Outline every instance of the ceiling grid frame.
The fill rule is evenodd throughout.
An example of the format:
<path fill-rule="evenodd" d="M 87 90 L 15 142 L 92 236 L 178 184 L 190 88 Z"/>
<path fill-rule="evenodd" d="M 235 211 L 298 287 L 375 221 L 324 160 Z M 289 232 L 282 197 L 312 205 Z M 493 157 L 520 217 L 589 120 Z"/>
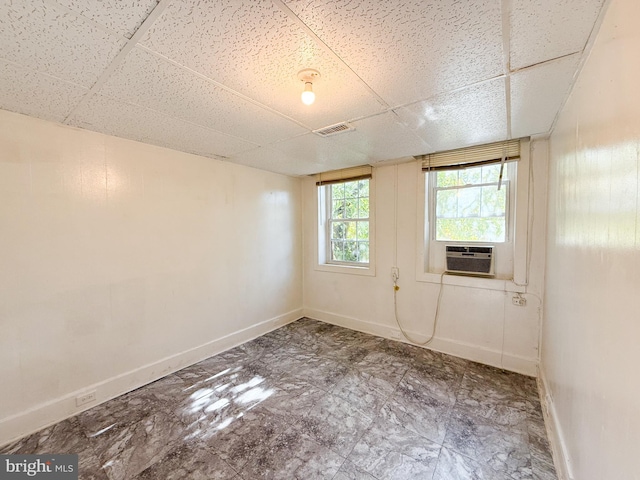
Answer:
<path fill-rule="evenodd" d="M 94 95 L 100 90 L 102 86 L 111 76 L 115 71 L 124 61 L 129 52 L 135 47 L 139 40 L 148 30 L 162 14 L 173 0 L 160 0 L 153 10 L 145 19 L 130 39 L 127 39 L 125 45 L 107 67 L 82 100 L 67 116 L 62 123 L 67 124 L 74 115 L 89 102 Z"/>
<path fill-rule="evenodd" d="M 92 130 L 185 151 L 189 146 L 175 135 L 189 131 L 189 124 L 199 132 L 185 136 L 194 139 L 198 154 L 292 175 L 304 175 L 364 163 L 392 163 L 412 156 L 510 138 L 548 133 L 554 126 L 611 0 L 559 0 L 551 6 L 540 0 L 477 0 L 466 3 L 455 0 L 272 0 L 258 4 L 222 0 L 212 3 L 189 0 L 105 0 L 99 4 L 74 0 L 14 0 L 0 5 L 0 58 L 8 68 L 0 74 L 0 108 Z M 323 76 L 317 104 L 306 110 L 300 105 L 298 84 L 290 80 L 301 67 L 319 67 Z M 309 140 L 314 131 L 336 123 L 352 123 L 357 130 L 317 141 Z M 196 37 L 223 45 L 199 50 L 190 40 Z M 155 57 L 153 73 L 145 71 L 146 57 L 131 54 L 136 50 Z M 169 46 L 173 40 L 176 49 L 158 49 L 154 37 Z M 162 137 L 161 124 L 175 129 Z M 207 61 L 219 64 L 216 68 L 201 69 Z M 453 68 L 458 80 L 446 84 Z M 264 67 L 264 85 L 261 80 L 257 66 Z M 133 130 L 118 126 L 118 117 Z M 156 139 L 139 138 L 153 131 Z M 481 67 L 468 70 L 466 61 Z M 188 60 L 200 54 L 199 64 Z M 536 51 L 529 55 L 527 40 Z M 208 130 L 214 140 L 205 140 Z"/>

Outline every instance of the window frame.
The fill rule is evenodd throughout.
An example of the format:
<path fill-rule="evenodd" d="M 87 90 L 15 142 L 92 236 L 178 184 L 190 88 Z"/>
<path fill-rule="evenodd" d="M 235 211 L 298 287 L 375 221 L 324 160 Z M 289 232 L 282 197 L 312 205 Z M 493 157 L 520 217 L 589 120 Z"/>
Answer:
<path fill-rule="evenodd" d="M 339 260 L 333 260 L 332 236 L 334 223 L 343 222 L 355 222 L 357 227 L 358 222 L 367 222 L 369 229 L 369 238 L 370 234 L 371 198 L 370 200 L 371 186 L 370 178 L 358 179 L 336 182 L 331 184 L 323 185 L 325 189 L 324 195 L 325 199 L 326 225 L 325 230 L 327 251 L 326 256 L 326 263 L 330 265 L 336 265 L 360 267 L 368 267 L 370 262 L 371 253 L 370 246 L 370 239 L 366 240 L 369 245 L 369 261 L 365 262 L 358 262 Z M 369 216 L 365 218 L 355 217 L 357 218 L 348 218 L 336 219 L 332 217 L 333 207 L 333 197 L 332 193 L 334 185 L 339 184 L 343 185 L 347 183 L 355 183 L 365 181 L 369 182 L 369 195 L 366 197 L 369 201 Z M 358 200 L 365 197 L 357 196 Z"/>
<path fill-rule="evenodd" d="M 512 235 L 508 244 L 498 244 L 507 246 L 512 263 L 512 272 L 505 275 L 500 272 L 493 278 L 487 278 L 467 276 L 448 276 L 446 280 L 448 284 L 502 291 L 524 291 L 528 276 L 527 268 L 528 243 L 530 216 L 530 180 L 532 166 L 530 156 L 531 141 L 527 138 L 522 138 L 520 142 L 520 158 L 517 162 L 516 173 L 511 185 L 513 202 L 510 206 L 512 225 L 508 228 Z M 432 255 L 431 228 L 426 209 L 433 204 L 433 199 L 427 204 L 429 192 L 425 174 L 422 169 L 422 161 L 418 160 L 415 165 L 417 177 L 417 187 L 418 193 L 417 204 L 416 252 L 415 273 L 417 282 L 440 283 L 440 276 L 445 267 L 437 268 L 430 265 L 430 256 Z M 454 245 L 458 244 L 463 245 L 469 242 L 440 242 Z M 479 247 L 482 243 L 473 243 Z"/>
<path fill-rule="evenodd" d="M 335 273 L 343 273 L 356 275 L 375 276 L 375 262 L 376 258 L 375 251 L 375 194 L 376 190 L 375 175 L 372 175 L 369 180 L 369 263 L 341 262 L 330 262 L 330 247 L 331 249 L 329 225 L 327 220 L 330 206 L 327 190 L 332 184 L 317 185 L 315 198 L 317 203 L 317 220 L 315 223 L 315 233 L 316 261 L 314 266 L 314 270 Z"/>
<path fill-rule="evenodd" d="M 455 245 L 464 245 L 469 244 L 478 245 L 500 245 L 511 243 L 513 236 L 513 212 L 511 207 L 515 199 L 513 198 L 515 194 L 512 190 L 511 185 L 517 177 L 517 166 L 512 166 L 508 164 L 518 164 L 514 160 L 505 164 L 505 170 L 508 174 L 503 177 L 501 188 L 505 188 L 506 192 L 505 215 L 505 241 L 468 240 L 439 240 L 436 238 L 437 234 L 437 205 L 436 201 L 437 191 L 448 190 L 458 190 L 466 188 L 473 188 L 496 185 L 497 187 L 498 182 L 493 182 L 477 184 L 472 184 L 450 187 L 437 187 L 437 175 L 438 171 L 424 172 L 424 176 L 428 176 L 428 185 L 425 186 L 429 193 L 428 203 L 429 213 L 429 237 L 430 241 Z M 462 169 L 453 167 L 450 171 Z"/>

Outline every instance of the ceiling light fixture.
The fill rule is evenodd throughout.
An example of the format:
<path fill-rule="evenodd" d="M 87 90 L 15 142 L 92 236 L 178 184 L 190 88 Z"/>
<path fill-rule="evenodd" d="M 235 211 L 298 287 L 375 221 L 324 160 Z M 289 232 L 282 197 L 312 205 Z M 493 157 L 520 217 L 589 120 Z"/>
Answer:
<path fill-rule="evenodd" d="M 311 69 L 305 69 L 298 72 L 298 79 L 304 83 L 304 89 L 301 95 L 302 102 L 306 105 L 310 105 L 314 103 L 315 99 L 315 94 L 313 91 L 313 82 L 320 78 L 320 74 L 317 70 Z"/>

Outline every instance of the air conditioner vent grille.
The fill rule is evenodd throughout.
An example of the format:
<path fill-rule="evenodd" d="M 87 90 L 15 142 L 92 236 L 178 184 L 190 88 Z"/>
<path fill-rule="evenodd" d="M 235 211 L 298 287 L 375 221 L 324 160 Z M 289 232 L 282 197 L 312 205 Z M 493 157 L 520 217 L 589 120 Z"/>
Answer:
<path fill-rule="evenodd" d="M 446 271 L 451 273 L 473 275 L 493 276 L 494 272 L 493 267 L 493 247 L 489 246 L 452 246 L 446 246 Z"/>
<path fill-rule="evenodd" d="M 315 130 L 312 132 L 322 137 L 326 137 L 330 136 L 349 131 L 356 130 L 352 125 L 343 122 L 325 127 L 320 129 Z"/>

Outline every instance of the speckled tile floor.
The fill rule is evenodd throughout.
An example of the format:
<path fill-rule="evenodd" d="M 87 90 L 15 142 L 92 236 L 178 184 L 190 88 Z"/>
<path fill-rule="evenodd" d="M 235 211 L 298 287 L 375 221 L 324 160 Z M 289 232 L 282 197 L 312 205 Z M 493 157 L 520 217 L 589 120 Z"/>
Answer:
<path fill-rule="evenodd" d="M 79 453 L 81 479 L 119 480 L 124 479 L 289 479 L 378 480 L 390 479 L 475 480 L 556 480 L 534 379 L 419 348 L 303 318 L 255 340 L 184 369 L 0 449 L 0 453 Z"/>

